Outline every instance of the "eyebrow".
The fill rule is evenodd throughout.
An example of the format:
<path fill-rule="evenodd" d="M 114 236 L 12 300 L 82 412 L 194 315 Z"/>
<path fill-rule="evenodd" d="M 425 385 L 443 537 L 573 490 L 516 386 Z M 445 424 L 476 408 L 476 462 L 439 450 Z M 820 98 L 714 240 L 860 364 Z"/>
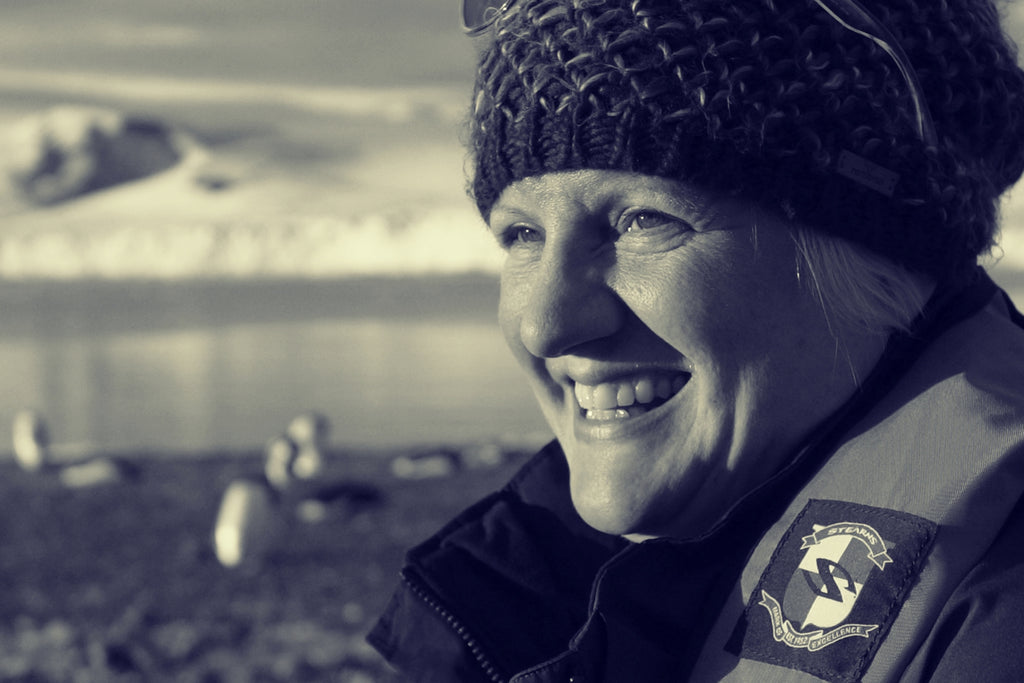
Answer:
<path fill-rule="evenodd" d="M 637 194 L 629 196 L 631 203 L 640 199 L 640 203 L 653 203 L 654 195 L 658 194 L 657 204 L 664 204 L 665 200 L 661 197 L 667 196 L 671 198 L 670 202 L 673 206 L 673 210 L 682 212 L 694 217 L 703 218 L 714 213 L 712 208 L 713 202 L 699 190 L 689 191 L 681 189 L 653 187 L 655 188 L 645 188 Z"/>
<path fill-rule="evenodd" d="M 668 178 L 654 177 L 660 183 L 648 185 L 634 185 L 624 190 L 602 187 L 599 182 L 594 191 L 604 196 L 603 205 L 609 201 L 649 207 L 653 210 L 657 210 L 657 206 L 666 207 L 674 213 L 680 213 L 685 217 L 707 222 L 713 220 L 722 213 L 715 208 L 716 203 L 708 193 L 697 188 L 680 187 L 679 181 Z M 497 213 L 504 214 L 505 220 L 512 219 L 534 220 L 532 213 L 528 208 L 522 208 L 518 202 L 506 203 L 500 198 L 492 205 L 487 224 L 491 223 L 490 217 Z M 555 189 L 545 188 L 540 193 L 539 201 L 529 202 L 530 206 L 546 203 L 561 193 Z"/>
<path fill-rule="evenodd" d="M 689 193 L 673 194 L 673 201 L 681 205 L 683 210 L 698 216 L 704 216 L 710 212 L 709 206 L 712 203 L 702 196 L 701 201 L 697 201 L 692 198 Z"/>

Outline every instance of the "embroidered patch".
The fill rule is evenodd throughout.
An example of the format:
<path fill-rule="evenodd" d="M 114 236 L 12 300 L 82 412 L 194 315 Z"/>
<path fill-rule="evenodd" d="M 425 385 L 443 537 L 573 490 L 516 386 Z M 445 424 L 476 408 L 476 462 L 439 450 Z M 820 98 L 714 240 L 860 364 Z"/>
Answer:
<path fill-rule="evenodd" d="M 911 588 L 930 549 L 937 529 L 934 523 L 907 513 L 836 501 L 810 500 L 781 540 L 748 603 L 727 648 L 742 657 L 804 671 L 829 681 L 843 682 L 859 680 L 870 663 Z"/>

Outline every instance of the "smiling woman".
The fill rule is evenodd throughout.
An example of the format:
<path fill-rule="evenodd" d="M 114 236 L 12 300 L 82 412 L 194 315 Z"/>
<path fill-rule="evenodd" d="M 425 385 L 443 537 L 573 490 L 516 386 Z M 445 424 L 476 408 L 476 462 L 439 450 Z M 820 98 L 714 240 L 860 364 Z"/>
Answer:
<path fill-rule="evenodd" d="M 857 382 L 877 361 L 886 341 L 881 333 L 833 328 L 819 303 L 796 278 L 797 249 L 785 225 L 741 200 L 720 199 L 680 181 L 615 171 L 587 170 L 528 177 L 509 186 L 490 212 L 490 224 L 508 250 L 499 315 L 506 340 L 529 377 L 548 423 L 552 426 L 568 461 L 573 502 L 585 521 L 605 533 L 684 536 L 702 533 L 740 497 L 776 470 L 805 434 L 853 395 Z M 847 363 L 836 365 L 835 339 L 842 339 Z"/>
<path fill-rule="evenodd" d="M 414 681 L 804 681 L 1009 679 L 1024 666 L 1024 654 L 1012 642 L 1022 625 L 1024 446 L 1024 319 L 977 264 L 994 242 L 997 199 L 1024 171 L 1024 76 L 987 0 L 876 0 L 869 11 L 857 0 L 515 0 L 467 0 L 462 17 L 482 43 L 469 135 L 472 197 L 504 252 L 498 320 L 555 437 L 505 488 L 477 504 L 409 554 L 402 585 L 369 639 Z"/>

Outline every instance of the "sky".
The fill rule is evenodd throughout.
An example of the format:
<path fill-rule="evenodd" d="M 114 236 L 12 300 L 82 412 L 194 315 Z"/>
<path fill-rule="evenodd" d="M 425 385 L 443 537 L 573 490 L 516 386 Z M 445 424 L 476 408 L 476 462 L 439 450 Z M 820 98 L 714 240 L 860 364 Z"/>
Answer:
<path fill-rule="evenodd" d="M 472 47 L 459 30 L 457 5 L 451 0 L 150 0 L 5 0 L 0 5 L 0 63 L 5 69 L 96 69 L 114 74 L 139 74 L 225 79 L 240 78 L 299 84 L 348 85 L 415 85 L 422 82 L 465 82 L 471 77 Z"/>
<path fill-rule="evenodd" d="M 244 78 L 300 84 L 351 85 L 413 85 L 425 82 L 469 82 L 472 76 L 473 46 L 460 34 L 457 0 L 158 0 L 4 0 L 0 6 L 0 66 L 10 69 L 86 69 L 118 74 L 141 74 L 226 79 Z M 1024 37 L 1024 2 L 1000 0 L 1008 32 L 1019 41 Z"/>

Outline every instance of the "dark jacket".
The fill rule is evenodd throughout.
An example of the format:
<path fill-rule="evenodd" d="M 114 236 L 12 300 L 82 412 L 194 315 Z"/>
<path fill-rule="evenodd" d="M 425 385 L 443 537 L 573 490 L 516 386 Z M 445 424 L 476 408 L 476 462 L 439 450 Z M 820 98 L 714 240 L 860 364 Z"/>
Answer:
<path fill-rule="evenodd" d="M 1024 649 L 1016 646 L 1024 632 L 1024 473 L 1024 336 L 1017 314 L 985 275 L 965 291 L 937 297 L 914 334 L 895 339 L 859 394 L 816 431 L 781 472 L 745 498 L 709 533 L 694 539 L 657 539 L 636 545 L 592 530 L 576 515 L 569 498 L 567 467 L 555 442 L 533 457 L 506 487 L 477 503 L 408 555 L 400 586 L 369 640 L 412 681 L 610 681 L 755 680 L 759 681 L 950 680 L 962 675 L 987 681 L 1016 680 L 1024 668 Z"/>

